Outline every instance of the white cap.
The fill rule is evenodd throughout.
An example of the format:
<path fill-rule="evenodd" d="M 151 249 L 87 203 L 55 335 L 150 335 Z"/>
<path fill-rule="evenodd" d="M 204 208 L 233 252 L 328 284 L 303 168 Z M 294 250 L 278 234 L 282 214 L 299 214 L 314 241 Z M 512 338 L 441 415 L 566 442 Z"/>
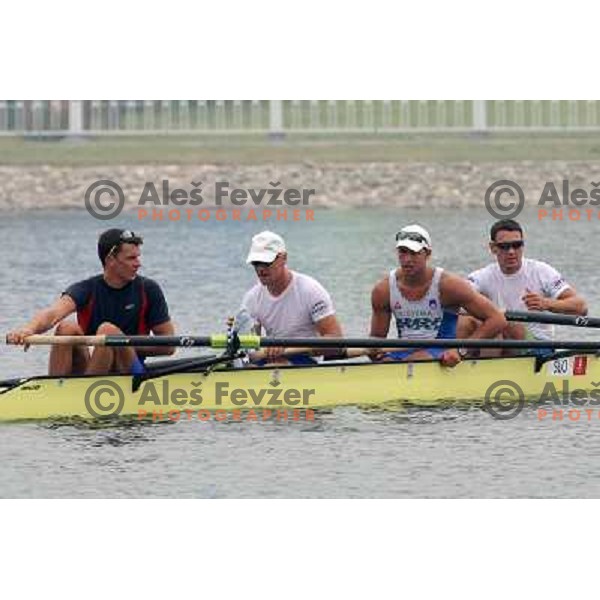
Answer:
<path fill-rule="evenodd" d="M 260 262 L 269 263 L 275 260 L 278 254 L 286 252 L 285 244 L 283 240 L 278 234 L 268 231 L 263 231 L 252 238 L 251 248 L 246 261 L 248 265 L 253 262 Z"/>
<path fill-rule="evenodd" d="M 414 224 L 402 228 L 396 235 L 396 248 L 403 247 L 415 252 L 419 252 L 424 249 L 431 250 L 431 239 L 429 233 L 424 228 L 419 225 Z"/>

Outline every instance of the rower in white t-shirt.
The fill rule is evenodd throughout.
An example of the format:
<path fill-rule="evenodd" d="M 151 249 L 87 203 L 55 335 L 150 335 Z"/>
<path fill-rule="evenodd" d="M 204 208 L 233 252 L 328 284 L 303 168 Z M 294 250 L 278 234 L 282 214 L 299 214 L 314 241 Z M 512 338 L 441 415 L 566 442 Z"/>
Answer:
<path fill-rule="evenodd" d="M 492 227 L 490 234 L 490 250 L 495 256 L 497 262 L 471 273 L 467 278 L 477 290 L 496 304 L 499 308 L 507 310 L 519 310 L 546 311 L 576 315 L 587 315 L 587 306 L 585 301 L 554 267 L 542 261 L 524 258 L 524 240 L 522 228 L 516 221 L 507 219 L 496 222 Z M 512 323 L 504 330 L 503 337 L 507 339 L 532 339 L 547 340 L 553 338 L 553 327 L 547 324 L 529 323 L 524 325 Z M 458 328 L 458 337 L 466 337 L 471 329 L 476 323 L 472 317 L 460 316 Z"/>
<path fill-rule="evenodd" d="M 287 253 L 285 243 L 279 235 L 269 231 L 264 231 L 253 237 L 250 251 L 246 262 L 254 266 L 259 282 L 246 293 L 241 305 L 255 320 L 259 329 L 264 329 L 268 337 L 314 337 L 319 336 L 342 337 L 343 333 L 335 313 L 335 309 L 330 295 L 318 281 L 309 276 L 289 269 L 287 265 Z M 299 355 L 283 357 L 284 348 L 266 348 L 266 362 L 304 364 L 313 362 L 309 356 Z M 327 351 L 319 350 L 319 354 L 327 354 Z"/>

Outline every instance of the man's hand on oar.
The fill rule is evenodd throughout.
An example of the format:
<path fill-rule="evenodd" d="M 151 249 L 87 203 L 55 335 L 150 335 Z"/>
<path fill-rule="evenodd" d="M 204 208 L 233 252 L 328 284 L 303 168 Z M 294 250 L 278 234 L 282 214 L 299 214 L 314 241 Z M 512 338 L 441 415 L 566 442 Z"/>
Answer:
<path fill-rule="evenodd" d="M 27 328 L 22 328 L 8 333 L 6 337 L 6 343 L 16 345 L 24 345 L 24 351 L 26 351 L 30 348 L 30 344 L 27 342 L 27 338 L 35 334 L 35 331 Z"/>
<path fill-rule="evenodd" d="M 545 297 L 537 293 L 532 292 L 527 289 L 525 294 L 523 295 L 522 299 L 525 304 L 530 311 L 545 311 L 549 308 L 551 303 L 551 299 Z"/>

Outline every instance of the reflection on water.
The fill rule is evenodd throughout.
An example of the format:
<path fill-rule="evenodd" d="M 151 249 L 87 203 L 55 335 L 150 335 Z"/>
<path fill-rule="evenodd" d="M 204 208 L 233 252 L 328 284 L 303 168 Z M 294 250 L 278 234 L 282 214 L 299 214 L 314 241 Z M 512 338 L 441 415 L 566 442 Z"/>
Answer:
<path fill-rule="evenodd" d="M 597 497 L 600 493 L 600 422 L 540 421 L 532 407 L 511 421 L 496 421 L 479 408 L 453 406 L 448 408 L 340 409 L 316 412 L 314 422 L 148 421 L 23 423 L 0 425 L 0 495 L 4 497 L 365 497 L 524 496 Z M 406 223 L 419 222 L 432 231 L 435 263 L 463 274 L 488 262 L 487 237 L 491 219 L 481 211 L 366 210 L 318 212 L 313 224 L 285 222 L 272 227 L 286 237 L 291 267 L 317 277 L 331 292 L 346 333 L 356 337 L 368 332 L 371 288 L 395 263 L 393 241 L 395 232 Z M 235 313 L 244 291 L 254 283 L 254 273 L 244 263 L 250 237 L 263 228 L 260 223 L 172 223 L 144 222 L 143 272 L 162 283 L 179 331 L 203 335 L 223 330 L 226 317 Z M 51 302 L 68 283 L 99 271 L 94 240 L 104 227 L 86 214 L 58 212 L 25 216 L 2 216 L 0 230 L 6 249 L 0 269 L 4 286 L 0 295 L 0 328 L 3 332 L 27 320 L 33 312 Z M 554 264 L 589 300 L 591 314 L 600 314 L 597 292 L 600 274 L 593 251 L 598 224 L 590 222 L 537 222 L 532 214 L 524 216 L 528 237 L 526 254 Z M 1 347 L 0 379 L 41 373 L 46 370 L 47 348 L 34 348 L 24 355 L 19 349 Z M 124 219 L 115 225 L 140 229 L 133 219 Z M 594 332 L 576 331 L 577 336 L 594 337 Z"/>

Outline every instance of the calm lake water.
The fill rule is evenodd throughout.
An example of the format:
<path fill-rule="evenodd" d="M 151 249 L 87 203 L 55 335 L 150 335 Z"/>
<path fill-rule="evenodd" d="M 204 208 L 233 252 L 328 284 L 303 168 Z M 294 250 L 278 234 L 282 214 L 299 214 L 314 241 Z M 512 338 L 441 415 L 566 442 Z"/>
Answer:
<path fill-rule="evenodd" d="M 481 410 L 452 408 L 431 410 L 415 409 L 399 412 L 342 408 L 317 415 L 315 422 L 218 423 L 126 424 L 102 427 L 33 423 L 0 425 L 0 497 L 549 497 L 600 497 L 600 420 L 573 422 L 538 421 L 535 410 L 526 410 L 513 421 L 497 421 Z M 203 335 L 221 331 L 226 317 L 234 313 L 245 290 L 254 283 L 254 273 L 244 263 L 251 235 L 269 227 L 282 234 L 287 242 L 291 267 L 317 277 L 331 292 L 346 334 L 357 336 L 367 334 L 370 316 L 370 291 L 374 283 L 395 264 L 394 233 L 403 225 L 417 221 L 429 229 L 434 241 L 434 263 L 463 274 L 490 261 L 486 241 L 492 219 L 482 210 L 317 210 L 314 223 L 142 222 L 128 216 L 106 226 L 129 227 L 144 234 L 143 273 L 162 282 L 178 331 Z M 26 321 L 38 309 L 50 303 L 67 284 L 100 271 L 94 244 L 105 223 L 93 220 L 86 212 L 55 212 L 2 216 L 0 223 L 2 246 L 0 306 L 0 331 L 4 332 Z M 588 298 L 591 314 L 600 314 L 599 271 L 595 259 L 600 222 L 537 222 L 533 214 L 524 214 L 521 219 L 527 228 L 527 255 L 551 262 Z M 0 379 L 44 373 L 48 350 L 36 347 L 27 353 L 1 345 Z M 569 331 L 563 337 L 594 337 L 593 332 Z"/>

